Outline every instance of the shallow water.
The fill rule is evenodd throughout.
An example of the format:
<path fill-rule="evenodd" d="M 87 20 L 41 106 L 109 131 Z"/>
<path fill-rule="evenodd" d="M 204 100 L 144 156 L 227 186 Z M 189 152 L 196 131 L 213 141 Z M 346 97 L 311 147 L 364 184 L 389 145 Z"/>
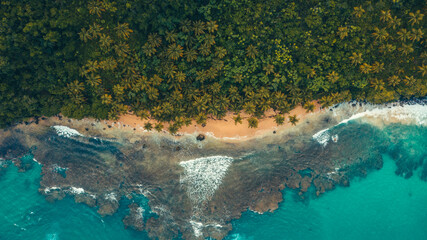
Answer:
<path fill-rule="evenodd" d="M 247 212 L 243 214 L 242 218 L 233 222 L 233 231 L 227 239 L 251 240 L 286 239 L 373 239 L 405 239 L 420 240 L 427 239 L 427 183 L 416 177 L 405 179 L 395 174 L 396 166 L 389 156 L 384 156 L 384 165 L 382 169 L 371 173 L 365 178 L 354 179 L 350 187 L 345 188 L 341 187 L 329 192 L 317 199 L 312 199 L 308 202 L 301 201 L 292 190 L 285 191 L 284 201 L 276 212 L 260 215 L 253 212 Z"/>
<path fill-rule="evenodd" d="M 69 240 L 82 239 L 100 240 L 109 239 L 113 240 L 120 239 L 148 239 L 145 233 L 124 229 L 122 219 L 126 212 L 124 208 L 112 216 L 103 218 L 97 213 L 95 209 L 82 204 L 76 204 L 72 198 L 68 198 L 52 203 L 47 202 L 44 197 L 38 193 L 40 178 L 41 166 L 35 163 L 32 169 L 24 173 L 19 173 L 16 167 L 10 164 L 8 168 L 0 178 L 0 240 L 19 240 L 23 239 L 40 240 Z"/>

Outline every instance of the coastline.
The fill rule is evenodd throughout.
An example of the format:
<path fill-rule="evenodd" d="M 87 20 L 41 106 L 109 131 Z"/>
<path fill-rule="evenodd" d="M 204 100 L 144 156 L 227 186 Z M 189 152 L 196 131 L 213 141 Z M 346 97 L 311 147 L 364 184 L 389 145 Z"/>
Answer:
<path fill-rule="evenodd" d="M 123 134 L 129 137 L 133 135 L 137 136 L 144 135 L 158 134 L 174 138 L 178 138 L 184 136 L 197 136 L 201 134 L 207 137 L 227 142 L 234 142 L 245 141 L 278 133 L 293 129 L 300 124 L 311 118 L 315 118 L 325 112 L 329 109 L 321 109 L 320 105 L 316 101 L 312 101 L 316 108 L 311 112 L 306 112 L 308 111 L 299 105 L 283 116 L 286 118 L 282 125 L 277 125 L 274 117 L 276 114 L 272 109 L 266 112 L 263 117 L 259 119 L 258 128 L 249 128 L 247 119 L 251 116 L 242 112 L 240 115 L 242 119 L 242 123 L 235 124 L 233 117 L 237 116 L 231 112 L 221 119 L 208 118 L 205 125 L 198 124 L 193 120 L 190 125 L 181 127 L 176 134 L 172 135 L 167 130 L 169 123 L 163 123 L 163 129 L 159 132 L 153 128 L 152 130 L 148 131 L 143 126 L 149 121 L 153 126 L 158 122 L 150 119 L 142 119 L 131 113 L 120 116 L 118 120 L 98 120 L 93 118 L 73 119 L 60 115 L 49 117 L 41 117 L 36 120 L 33 118 L 23 124 L 18 124 L 17 127 L 22 126 L 36 126 L 39 124 L 46 126 L 66 126 L 75 129 L 82 134 L 89 133 L 89 135 L 96 133 L 95 135 L 100 134 L 104 137 L 109 137 L 114 138 Z M 289 116 L 297 116 L 298 121 L 294 127 L 289 121 Z"/>
<path fill-rule="evenodd" d="M 312 113 L 299 115 L 300 121 L 294 128 L 288 123 L 278 128 L 251 129 L 255 134 L 236 138 L 220 137 L 191 129 L 174 136 L 166 132 L 146 131 L 142 126 L 127 124 L 121 121 L 102 121 L 88 118 L 80 120 L 57 117 L 45 118 L 37 124 L 33 122 L 6 129 L 5 134 L 0 137 L 0 146 L 5 155 L 0 157 L 13 160 L 31 151 L 32 146 L 37 146 L 33 153 L 43 167 L 39 191 L 50 201 L 63 199 L 66 195 L 74 196 L 76 202 L 99 207 L 98 211 L 102 216 L 114 214 L 119 207 L 119 200 L 135 193 L 141 194 L 149 199 L 149 205 L 153 212 L 159 215 L 159 219 L 149 218 L 144 227 L 138 222 L 127 222 L 125 226 L 133 226 L 139 229 L 149 229 L 152 236 L 174 237 L 174 233 L 163 231 L 165 226 L 173 228 L 170 217 L 174 218 L 187 239 L 203 236 L 216 236 L 220 240 L 232 229 L 229 220 L 240 218 L 244 208 L 259 213 L 275 211 L 283 200 L 282 189 L 297 189 L 301 198 L 308 196 L 310 186 L 314 187 L 316 197 L 339 186 L 348 186 L 353 176 L 365 176 L 369 171 L 382 168 L 382 152 L 397 143 L 402 132 L 413 130 L 392 123 L 427 125 L 427 106 L 424 101 L 412 105 L 396 103 L 377 105 L 348 102 Z M 14 164 L 25 170 L 30 164 L 26 161 L 17 159 Z M 408 151 L 412 146 L 396 145 L 398 149 L 412 154 L 422 151 Z M 400 167 L 403 176 L 412 174 L 404 164 Z M 205 133 L 206 140 L 197 142 L 196 133 Z M 216 120 L 218 124 L 226 123 L 235 128 L 234 121 Z M 386 126 L 387 135 L 382 133 L 381 126 Z M 132 219 L 138 214 L 135 210 L 128 219 Z M 273 118 L 266 117 L 267 121 L 275 124 Z"/>
<path fill-rule="evenodd" d="M 222 119 L 208 118 L 205 126 L 198 124 L 193 120 L 191 124 L 187 126 L 184 126 L 178 130 L 178 135 L 185 135 L 202 134 L 222 140 L 247 140 L 265 135 L 274 131 L 280 131 L 294 126 L 288 121 L 288 116 L 296 115 L 300 122 L 311 116 L 321 112 L 320 106 L 321 105 L 314 101 L 315 107 L 314 111 L 309 113 L 300 105 L 293 109 L 287 114 L 285 116 L 285 122 L 281 125 L 277 125 L 273 118 L 276 114 L 272 109 L 266 112 L 263 118 L 259 119 L 258 128 L 249 128 L 247 120 L 250 116 L 250 115 L 244 113 L 240 113 L 242 119 L 242 123 L 235 124 L 233 117 L 237 115 L 230 112 Z M 111 125 L 115 125 L 121 127 L 128 127 L 142 130 L 145 123 L 149 122 L 154 125 L 156 122 L 149 120 L 142 120 L 134 114 L 127 114 L 119 117 L 117 121 L 108 120 L 107 123 Z M 165 130 L 169 126 L 166 122 L 163 129 Z"/>

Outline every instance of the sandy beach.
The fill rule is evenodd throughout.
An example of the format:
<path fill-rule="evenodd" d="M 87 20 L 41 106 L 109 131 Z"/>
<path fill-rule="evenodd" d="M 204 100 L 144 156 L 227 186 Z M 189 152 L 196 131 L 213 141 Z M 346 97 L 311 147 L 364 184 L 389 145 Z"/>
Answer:
<path fill-rule="evenodd" d="M 188 126 L 184 126 L 177 132 L 180 134 L 204 134 L 209 136 L 226 140 L 244 140 L 263 135 L 266 133 L 271 133 L 274 131 L 279 131 L 293 126 L 289 121 L 289 116 L 296 115 L 299 120 L 297 124 L 303 121 L 306 117 L 320 112 L 320 104 L 313 102 L 315 105 L 314 111 L 309 113 L 302 106 L 298 106 L 285 115 L 285 124 L 278 126 L 276 123 L 274 117 L 277 114 L 272 110 L 266 112 L 264 117 L 259 120 L 258 128 L 249 128 L 247 119 L 251 116 L 244 113 L 240 114 L 242 118 L 242 124 L 238 123 L 236 126 L 234 119 L 235 115 L 232 113 L 227 114 L 223 119 L 218 119 L 208 118 L 206 126 L 202 126 L 194 121 Z M 118 121 L 106 121 L 111 125 L 115 126 L 120 125 L 126 127 L 130 127 L 139 130 L 143 129 L 145 123 L 150 122 L 154 125 L 156 122 L 152 120 L 142 120 L 134 114 L 127 114 L 119 117 Z M 164 123 L 164 130 L 167 130 L 168 124 Z"/>

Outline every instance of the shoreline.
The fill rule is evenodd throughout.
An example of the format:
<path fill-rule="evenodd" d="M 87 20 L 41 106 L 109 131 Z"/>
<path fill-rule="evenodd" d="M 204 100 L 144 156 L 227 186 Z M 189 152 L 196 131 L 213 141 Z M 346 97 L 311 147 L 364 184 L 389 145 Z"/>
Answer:
<path fill-rule="evenodd" d="M 149 220 L 148 225 L 143 226 L 138 222 L 126 222 L 127 226 L 145 227 L 155 234 L 161 235 L 164 226 L 179 228 L 190 239 L 195 235 L 217 236 L 220 240 L 232 229 L 232 225 L 211 225 L 242 217 L 242 209 L 262 213 L 275 211 L 283 200 L 282 189 L 299 189 L 299 195 L 303 198 L 311 185 L 315 187 L 317 196 L 331 190 L 336 186 L 347 186 L 354 176 L 366 175 L 368 171 L 382 168 L 382 149 L 388 149 L 392 140 L 399 139 L 401 132 L 400 125 L 388 135 L 379 134 L 377 126 L 394 123 L 427 125 L 427 107 L 426 103 L 400 105 L 396 103 L 378 105 L 347 102 L 339 105 L 299 116 L 301 120 L 294 128 L 288 123 L 273 134 L 270 127 L 264 130 L 254 129 L 256 138 L 240 138 L 232 142 L 227 139 L 208 136 L 204 142 L 198 142 L 194 133 L 188 132 L 175 136 L 168 133 L 149 132 L 118 121 L 112 126 L 107 122 L 88 118 L 80 120 L 57 117 L 46 118 L 38 124 L 21 125 L 2 136 L 4 146 L 13 146 L 8 159 L 19 155 L 21 150 L 34 146 L 39 147 L 33 158 L 39 159 L 44 171 L 39 190 L 49 201 L 59 200 L 67 196 L 74 196 L 75 201 L 99 208 L 98 213 L 102 216 L 114 214 L 120 206 L 118 200 L 136 191 L 149 198 L 151 209 L 156 209 L 159 218 Z M 179 227 L 168 224 L 171 216 L 180 221 Z M 404 165 L 401 169 L 403 175 L 412 173 Z M 67 169 L 67 178 L 63 177 L 58 168 Z M 398 145 L 412 154 L 411 146 Z M 24 162 L 17 162 L 19 167 L 25 169 L 28 165 Z M 138 211 L 131 211 L 128 219 L 138 215 Z M 199 199 L 206 200 L 206 208 L 201 207 Z M 315 139 L 316 132 L 325 133 Z M 355 124 L 346 124 L 351 120 L 356 120 Z M 211 160 L 218 156 L 226 158 Z"/>
<path fill-rule="evenodd" d="M 409 116 L 413 114 L 418 115 L 423 115 L 423 119 L 427 119 L 427 114 L 422 108 L 421 112 L 413 110 L 409 113 L 403 111 L 403 117 L 401 111 L 412 105 L 427 106 L 427 98 L 420 99 L 399 101 L 383 104 L 375 104 L 353 101 L 340 103 L 326 108 L 321 108 L 317 102 L 311 102 L 315 104 L 314 112 L 308 112 L 300 105 L 295 108 L 285 115 L 285 121 L 283 125 L 277 125 L 274 120 L 275 111 L 271 110 L 267 111 L 263 118 L 259 119 L 258 128 L 249 128 L 247 119 L 251 116 L 240 112 L 242 119 L 242 124 L 235 124 L 233 117 L 236 115 L 230 112 L 222 119 L 217 119 L 209 118 L 205 126 L 198 124 L 193 120 L 189 126 L 183 126 L 176 134 L 172 135 L 166 130 L 169 125 L 165 122 L 163 129 L 159 132 L 153 129 L 148 131 L 144 128 L 144 124 L 148 122 L 153 124 L 157 123 L 151 119 L 143 120 L 131 113 L 120 116 L 118 120 L 99 120 L 92 118 L 74 119 L 65 117 L 61 115 L 46 117 L 33 118 L 20 124 L 23 126 L 36 124 L 40 124 L 49 126 L 62 125 L 77 129 L 82 134 L 86 133 L 91 134 L 114 137 L 118 136 L 118 134 L 123 133 L 131 139 L 133 134 L 136 137 L 141 135 L 156 134 L 166 135 L 175 139 L 184 136 L 192 136 L 196 137 L 200 134 L 206 137 L 227 142 L 237 142 L 244 141 L 284 132 L 288 130 L 299 130 L 298 126 L 302 123 L 308 123 L 317 119 L 322 116 L 331 117 L 339 125 L 355 119 L 362 119 L 371 123 L 379 127 L 387 123 L 394 123 L 399 122 L 409 124 L 418 124 L 425 125 L 427 121 L 414 121 L 414 118 Z M 289 116 L 296 115 L 299 120 L 295 127 L 289 121 Z M 388 116 L 390 108 L 396 109 L 397 111 Z"/>
<path fill-rule="evenodd" d="M 285 122 L 281 125 L 277 125 L 273 118 L 276 114 L 272 109 L 266 112 L 263 118 L 259 119 L 258 126 L 257 128 L 249 128 L 247 119 L 251 116 L 242 112 L 240 114 L 242 118 L 242 123 L 235 124 L 233 117 L 237 115 L 230 112 L 222 119 L 218 119 L 208 118 L 205 126 L 198 124 L 193 120 L 190 125 L 181 127 L 176 134 L 176 136 L 201 134 L 221 140 L 247 140 L 265 135 L 265 134 L 283 130 L 293 127 L 293 125 L 288 121 L 288 117 L 291 116 L 296 115 L 299 121 L 298 121 L 297 125 L 308 117 L 322 112 L 320 106 L 317 102 L 313 102 L 315 108 L 313 112 L 309 112 L 300 105 L 293 109 L 287 114 L 285 114 Z M 144 124 L 148 122 L 152 123 L 153 125 L 158 122 L 151 120 L 142 120 L 134 114 L 126 114 L 119 117 L 118 121 L 106 120 L 107 123 L 112 126 L 119 125 L 119 128 L 123 126 L 147 131 L 144 128 Z M 170 133 L 166 130 L 169 125 L 168 123 L 163 123 L 164 127 L 162 131 Z M 149 132 L 156 132 L 156 130 L 152 130 Z"/>

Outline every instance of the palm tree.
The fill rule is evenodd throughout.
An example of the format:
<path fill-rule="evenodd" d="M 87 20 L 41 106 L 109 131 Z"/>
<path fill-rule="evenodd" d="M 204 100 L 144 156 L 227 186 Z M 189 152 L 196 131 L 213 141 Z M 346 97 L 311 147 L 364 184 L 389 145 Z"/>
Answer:
<path fill-rule="evenodd" d="M 154 126 L 156 127 L 154 127 L 157 132 L 161 132 L 162 131 L 164 126 L 163 125 L 163 124 L 159 122 Z"/>
<path fill-rule="evenodd" d="M 420 10 L 418 10 L 414 13 L 409 13 L 409 17 L 410 19 L 409 21 L 413 27 L 414 24 L 416 24 L 420 23 L 423 19 L 424 14 L 420 13 Z"/>
<path fill-rule="evenodd" d="M 179 71 L 175 74 L 175 78 L 178 83 L 184 82 L 186 79 L 186 74 L 181 71 Z"/>
<path fill-rule="evenodd" d="M 275 118 L 274 122 L 275 121 L 277 125 L 283 125 L 285 120 L 285 117 L 279 114 L 278 113 L 275 117 Z"/>
<path fill-rule="evenodd" d="M 327 75 L 327 79 L 333 83 L 334 83 L 339 80 L 339 74 L 334 71 L 333 71 Z"/>
<path fill-rule="evenodd" d="M 340 37 L 340 39 L 344 39 L 347 35 L 348 37 L 348 28 L 346 27 L 338 27 L 338 34 Z"/>
<path fill-rule="evenodd" d="M 100 46 L 103 48 L 108 49 L 112 43 L 113 41 L 109 36 L 105 34 L 101 34 L 99 42 L 100 42 Z"/>
<path fill-rule="evenodd" d="M 412 76 L 405 76 L 405 78 L 403 80 L 404 84 L 407 85 L 412 85 L 416 83 L 414 82 L 418 81 Z"/>
<path fill-rule="evenodd" d="M 161 119 L 160 118 L 163 114 L 163 110 L 161 106 L 154 106 L 151 110 L 151 116 L 152 116 L 157 119 Z"/>
<path fill-rule="evenodd" d="M 394 16 L 394 17 L 390 19 L 388 23 L 388 27 L 392 27 L 394 29 L 398 26 L 402 25 L 401 24 L 401 19 L 397 18 L 397 16 Z"/>
<path fill-rule="evenodd" d="M 206 34 L 204 38 L 204 44 L 206 44 L 208 46 L 214 45 L 215 43 L 215 36 L 211 34 Z"/>
<path fill-rule="evenodd" d="M 202 83 L 207 79 L 207 72 L 204 70 L 200 70 L 202 71 L 197 71 L 196 73 L 197 77 L 196 75 L 196 80 Z"/>
<path fill-rule="evenodd" d="M 175 65 L 171 64 L 166 64 L 168 65 L 165 65 L 163 73 L 169 78 L 173 78 L 175 76 L 176 72 L 177 68 L 178 69 Z"/>
<path fill-rule="evenodd" d="M 391 44 L 381 44 L 379 48 L 380 50 L 380 52 L 384 52 L 385 53 L 389 52 L 390 53 L 396 50 L 396 46 L 395 46 Z"/>
<path fill-rule="evenodd" d="M 108 105 L 112 103 L 112 96 L 108 94 L 105 94 L 101 96 L 102 105 L 103 104 Z"/>
<path fill-rule="evenodd" d="M 91 14 L 95 14 L 99 16 L 97 17 L 100 17 L 102 12 L 106 11 L 105 10 L 104 5 L 103 7 L 103 2 L 99 1 L 90 1 L 88 5 L 89 13 Z"/>
<path fill-rule="evenodd" d="M 153 127 L 153 126 L 150 122 L 146 122 L 144 125 L 144 127 L 147 131 L 151 131 Z"/>
<path fill-rule="evenodd" d="M 423 33 L 422 29 L 412 29 L 412 30 L 409 36 L 409 39 L 413 41 L 418 41 L 422 39 L 423 37 Z"/>
<path fill-rule="evenodd" d="M 161 77 L 156 74 L 154 74 L 153 77 L 150 78 L 150 82 L 153 86 L 157 86 L 160 85 L 163 80 Z M 169 74 L 174 74 L 174 69 L 173 67 L 169 67 L 165 69 L 167 70 L 171 70 L 173 72 Z"/>
<path fill-rule="evenodd" d="M 407 55 L 413 52 L 414 50 L 412 46 L 412 44 L 404 44 L 403 42 L 402 47 L 400 47 L 397 49 L 401 52 L 403 53 L 401 54 Z"/>
<path fill-rule="evenodd" d="M 199 50 L 202 55 L 207 56 L 211 53 L 211 47 L 209 45 L 203 44 L 199 47 Z"/>
<path fill-rule="evenodd" d="M 400 78 L 398 76 L 394 75 L 388 78 L 388 83 L 389 85 L 394 87 L 400 83 Z"/>
<path fill-rule="evenodd" d="M 175 44 L 170 44 L 167 50 L 167 55 L 168 55 L 170 59 L 175 60 L 179 59 L 178 58 L 183 56 L 183 47 L 179 45 Z"/>
<path fill-rule="evenodd" d="M 90 38 L 91 40 L 92 36 L 90 32 L 91 31 L 88 31 L 84 28 L 82 28 L 80 33 L 79 34 L 80 39 L 85 42 L 87 42 Z"/>
<path fill-rule="evenodd" d="M 247 102 L 243 105 L 244 111 L 248 114 L 254 114 L 256 110 L 256 106 L 251 102 L 253 101 L 249 101 Z"/>
<path fill-rule="evenodd" d="M 193 23 L 193 30 L 195 35 L 198 36 L 205 33 L 204 31 L 205 29 L 205 23 L 199 20 Z"/>
<path fill-rule="evenodd" d="M 296 115 L 292 115 L 294 116 L 289 116 L 289 121 L 292 125 L 296 125 L 296 124 L 299 120 Z"/>
<path fill-rule="evenodd" d="M 249 45 L 246 49 L 246 56 L 250 57 L 251 58 L 255 58 L 258 53 L 258 51 L 256 47 L 251 44 L 252 45 Z"/>
<path fill-rule="evenodd" d="M 180 28 L 183 33 L 185 33 L 190 32 L 191 28 L 191 21 L 187 19 L 186 19 L 182 21 L 181 24 Z"/>
<path fill-rule="evenodd" d="M 129 52 L 129 45 L 123 42 L 119 42 L 118 44 L 114 45 L 114 49 L 117 55 L 122 58 L 127 57 Z"/>
<path fill-rule="evenodd" d="M 71 100 L 74 104 L 80 106 L 83 102 L 84 104 L 85 99 L 83 95 L 80 93 L 78 94 L 70 95 Z"/>
<path fill-rule="evenodd" d="M 305 110 L 306 108 L 306 113 L 313 112 L 315 108 L 315 105 L 313 103 L 309 102 L 305 103 L 303 107 L 304 107 Z"/>
<path fill-rule="evenodd" d="M 258 123 L 259 123 L 258 119 L 254 117 L 249 117 L 247 121 L 248 121 L 248 127 L 251 128 L 256 128 L 258 127 Z"/>
<path fill-rule="evenodd" d="M 421 65 L 423 66 L 418 66 L 419 71 L 418 72 L 424 77 L 426 74 L 427 76 L 427 66 L 423 64 Z"/>
<path fill-rule="evenodd" d="M 381 12 L 380 20 L 384 22 L 388 22 L 391 18 L 392 19 L 391 15 L 390 10 L 384 11 L 383 9 Z"/>
<path fill-rule="evenodd" d="M 410 32 L 405 29 L 401 29 L 401 30 L 397 32 L 398 37 L 398 41 L 399 40 L 404 42 L 409 39 L 410 35 Z"/>
<path fill-rule="evenodd" d="M 210 68 L 207 70 L 206 69 L 206 74 L 207 78 L 212 79 L 216 78 L 216 77 L 218 73 L 216 69 L 212 67 Z M 219 87 L 221 86 L 220 84 Z"/>
<path fill-rule="evenodd" d="M 186 58 L 187 62 L 192 62 L 196 60 L 197 58 L 197 51 L 194 49 L 190 49 L 186 51 L 185 50 L 184 57 Z"/>
<path fill-rule="evenodd" d="M 208 101 L 209 100 L 205 97 L 195 97 L 193 104 L 193 105 L 196 109 L 199 112 L 206 111 L 207 107 L 207 105 L 206 105 Z"/>
<path fill-rule="evenodd" d="M 354 7 L 353 15 L 359 18 L 365 13 L 365 10 L 361 7 L 363 6 L 357 6 L 359 7 Z"/>
<path fill-rule="evenodd" d="M 224 62 L 218 59 L 213 59 L 211 65 L 212 63 L 212 68 L 218 71 L 222 69 L 224 65 Z"/>
<path fill-rule="evenodd" d="M 91 61 L 93 60 L 88 60 L 87 64 L 85 66 L 87 70 L 87 72 L 96 72 L 99 67 L 98 61 L 97 60 Z"/>
<path fill-rule="evenodd" d="M 380 63 L 376 61 L 375 62 L 371 67 L 372 72 L 374 73 L 378 73 L 384 70 L 384 63 Z"/>
<path fill-rule="evenodd" d="M 150 57 L 155 54 L 157 50 L 156 50 L 154 46 L 151 46 L 148 42 L 144 44 L 142 48 L 143 51 L 145 55 Z"/>
<path fill-rule="evenodd" d="M 94 24 L 90 26 L 88 31 L 91 36 L 95 38 L 96 37 L 100 37 L 101 35 L 101 31 L 104 29 L 98 24 L 94 23 Z"/>
<path fill-rule="evenodd" d="M 375 37 L 375 40 L 383 41 L 384 39 L 384 41 L 388 39 L 389 37 L 389 35 L 387 31 L 386 32 L 386 28 L 378 29 L 380 28 L 376 27 L 374 29 L 374 33 L 371 34 Z"/>
<path fill-rule="evenodd" d="M 206 23 L 206 27 L 209 33 L 213 33 L 213 32 L 218 30 L 218 24 L 217 26 L 216 21 L 210 21 Z"/>
<path fill-rule="evenodd" d="M 162 40 L 155 32 L 154 34 L 150 34 L 149 33 L 147 42 L 153 47 L 159 47 L 161 45 L 162 41 Z"/>
<path fill-rule="evenodd" d="M 217 82 L 213 83 L 213 84 L 209 86 L 209 88 L 213 96 L 217 96 L 217 94 L 219 94 L 221 90 L 221 85 Z"/>
<path fill-rule="evenodd" d="M 369 64 L 365 63 L 364 62 L 361 66 L 360 64 L 360 71 L 363 73 L 367 74 L 371 73 L 372 69 L 372 68 Z"/>
<path fill-rule="evenodd" d="M 119 38 L 128 39 L 130 35 L 133 31 L 134 30 L 129 29 L 129 25 L 128 23 L 125 23 L 121 24 L 117 24 L 119 25 L 115 28 L 116 34 L 117 34 Z"/>
<path fill-rule="evenodd" d="M 197 124 L 204 125 L 207 123 L 207 117 L 205 112 L 199 112 L 198 115 L 196 115 L 195 119 Z"/>
<path fill-rule="evenodd" d="M 148 87 L 147 92 L 148 97 L 149 99 L 155 101 L 153 100 L 157 100 L 159 93 L 157 89 L 153 87 Z"/>
<path fill-rule="evenodd" d="M 225 48 L 221 47 L 216 47 L 215 50 L 215 56 L 221 59 L 227 54 L 227 52 Z"/>
<path fill-rule="evenodd" d="M 67 83 L 67 88 L 69 92 L 70 95 L 77 95 L 83 91 L 84 89 L 84 84 L 80 82 L 77 80 L 74 81 L 70 83 Z"/>
<path fill-rule="evenodd" d="M 362 57 L 362 53 L 357 53 L 353 52 L 352 54 L 353 55 L 348 58 L 351 60 L 351 61 L 353 65 L 357 65 L 362 63 L 363 59 Z"/>
<path fill-rule="evenodd" d="M 270 73 L 274 73 L 274 65 L 268 64 L 265 66 L 264 66 L 263 70 L 266 71 L 266 75 L 269 75 Z"/>
<path fill-rule="evenodd" d="M 166 41 L 170 42 L 168 43 L 172 43 L 176 42 L 177 38 L 177 34 L 173 31 L 168 31 L 164 32 L 166 33 Z"/>
<path fill-rule="evenodd" d="M 384 81 L 376 78 L 375 78 L 371 80 L 371 87 L 375 89 L 376 90 L 383 90 L 384 88 Z"/>
<path fill-rule="evenodd" d="M 233 117 L 234 122 L 235 120 L 235 125 L 239 124 L 237 123 L 242 124 L 242 118 L 239 113 L 237 116 Z"/>
<path fill-rule="evenodd" d="M 96 75 L 92 72 L 91 74 L 87 76 L 87 81 L 92 87 L 96 87 L 100 85 L 102 81 L 101 82 L 101 77 L 98 75 Z"/>
<path fill-rule="evenodd" d="M 323 106 L 321 107 L 325 108 L 329 106 L 332 105 L 333 101 L 333 99 L 331 95 L 327 95 L 329 96 L 323 96 L 319 101 L 319 103 Z"/>

